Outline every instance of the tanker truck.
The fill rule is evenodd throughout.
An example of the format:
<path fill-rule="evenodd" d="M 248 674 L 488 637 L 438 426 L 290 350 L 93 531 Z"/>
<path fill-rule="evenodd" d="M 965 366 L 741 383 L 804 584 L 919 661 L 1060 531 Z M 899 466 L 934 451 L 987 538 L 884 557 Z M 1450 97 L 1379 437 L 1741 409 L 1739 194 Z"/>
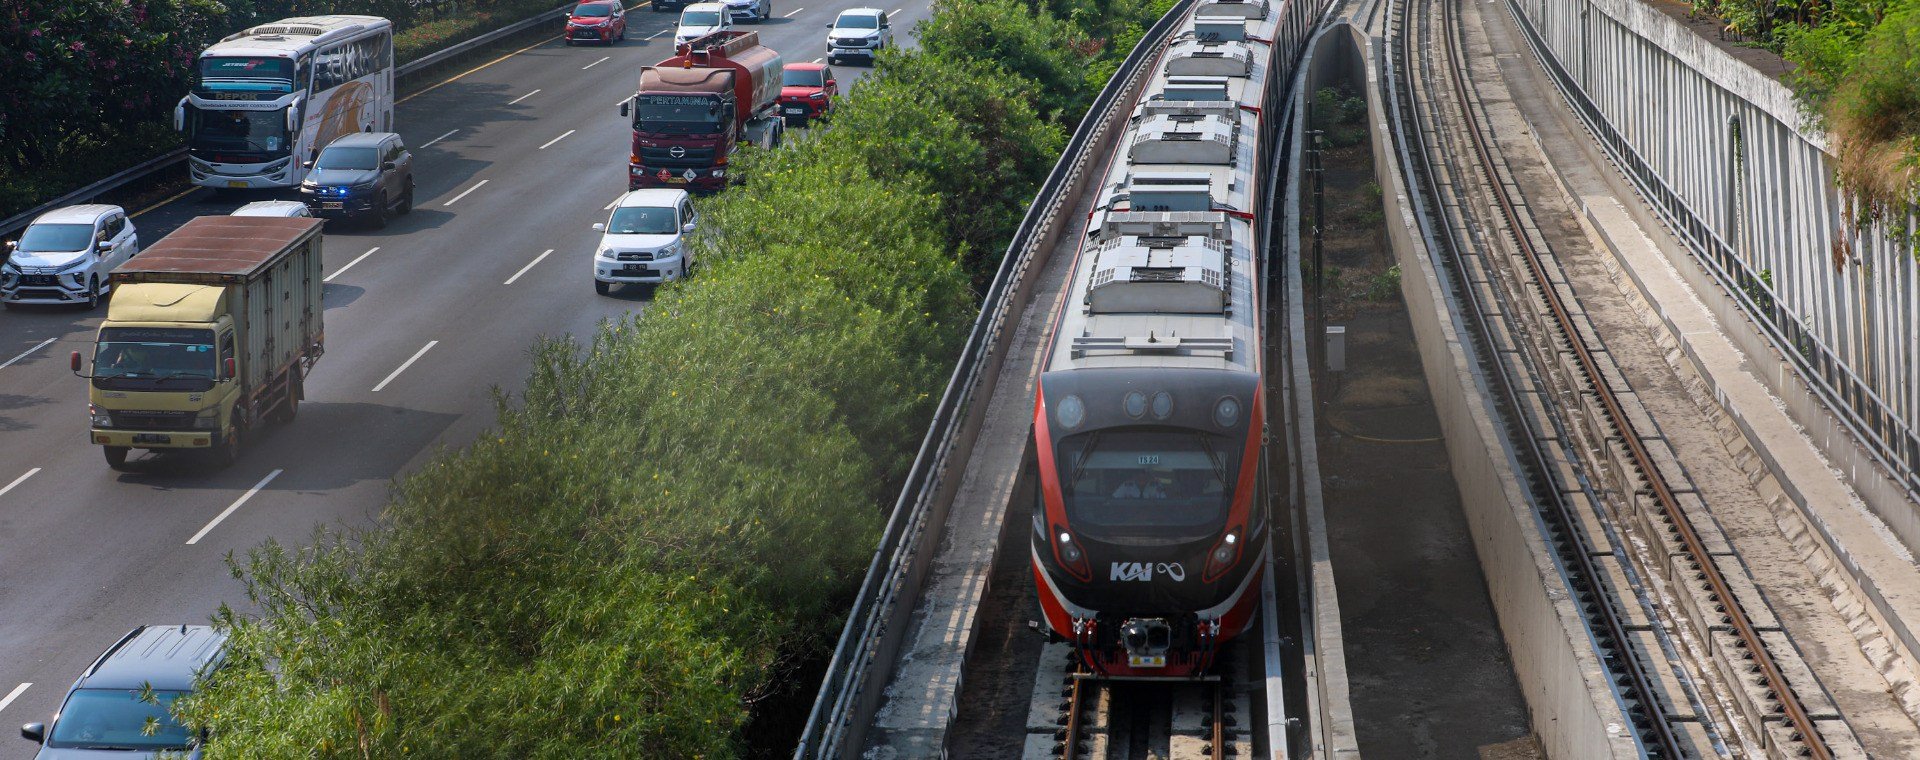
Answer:
<path fill-rule="evenodd" d="M 717 191 L 727 185 L 730 156 L 744 143 L 770 148 L 778 145 L 784 128 L 776 103 L 781 88 L 783 65 L 778 52 L 761 45 L 756 32 L 721 31 L 699 37 L 677 47 L 676 54 L 656 65 L 643 68 L 637 93 L 619 106 L 622 117 L 631 116 L 633 130 L 629 188 L 680 187 L 700 191 Z"/>
<path fill-rule="evenodd" d="M 112 469 L 125 469 L 131 449 L 210 452 L 223 465 L 238 457 L 242 438 L 263 421 L 292 421 L 302 394 L 305 374 L 324 350 L 321 262 L 321 219 L 207 216 L 193 219 L 110 273 L 114 297 L 98 333 L 90 373 L 81 351 L 71 353 L 71 370 L 89 381 L 89 440 L 101 446 Z"/>

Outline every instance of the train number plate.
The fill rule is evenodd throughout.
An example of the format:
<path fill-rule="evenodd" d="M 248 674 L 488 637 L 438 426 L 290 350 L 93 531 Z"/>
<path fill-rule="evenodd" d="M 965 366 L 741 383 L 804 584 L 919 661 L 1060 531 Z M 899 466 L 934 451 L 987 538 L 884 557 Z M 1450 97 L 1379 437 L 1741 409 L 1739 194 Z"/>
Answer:
<path fill-rule="evenodd" d="M 138 444 L 167 444 L 171 443 L 171 436 L 162 434 L 146 434 L 135 434 L 133 437 L 133 443 Z"/>
<path fill-rule="evenodd" d="M 1160 668 L 1166 666 L 1166 657 L 1163 655 L 1154 656 L 1134 655 L 1129 655 L 1129 663 L 1130 667 L 1139 668 Z"/>

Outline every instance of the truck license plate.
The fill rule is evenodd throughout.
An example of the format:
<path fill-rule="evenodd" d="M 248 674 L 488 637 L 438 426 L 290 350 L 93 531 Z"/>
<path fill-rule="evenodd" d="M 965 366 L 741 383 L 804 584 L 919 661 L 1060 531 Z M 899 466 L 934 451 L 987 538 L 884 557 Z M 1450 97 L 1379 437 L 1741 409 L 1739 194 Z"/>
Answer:
<path fill-rule="evenodd" d="M 1152 656 L 1134 655 L 1129 655 L 1129 666 L 1136 668 L 1156 668 L 1165 667 L 1167 658 L 1163 655 Z"/>
<path fill-rule="evenodd" d="M 343 202 L 322 202 L 321 205 L 322 210 L 343 210 Z"/>
<path fill-rule="evenodd" d="M 246 182 L 242 181 L 229 181 L 226 183 L 229 188 L 245 188 L 248 186 Z"/>
<path fill-rule="evenodd" d="M 146 434 L 135 434 L 133 437 L 133 443 L 138 444 L 171 444 L 171 436 L 162 434 Z"/>
<path fill-rule="evenodd" d="M 684 184 L 688 182 L 686 178 L 675 176 L 669 176 L 664 178 L 667 183 L 674 184 Z"/>

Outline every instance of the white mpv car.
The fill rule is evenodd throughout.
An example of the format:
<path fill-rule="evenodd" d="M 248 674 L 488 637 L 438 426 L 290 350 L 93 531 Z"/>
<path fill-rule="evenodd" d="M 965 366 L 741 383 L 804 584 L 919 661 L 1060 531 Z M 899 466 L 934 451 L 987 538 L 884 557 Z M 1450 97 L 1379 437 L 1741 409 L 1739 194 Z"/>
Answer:
<path fill-rule="evenodd" d="M 704 2 L 687 6 L 682 12 L 675 34 L 676 46 L 685 44 L 699 37 L 716 32 L 729 31 L 734 28 L 731 13 L 725 4 L 716 2 Z"/>
<path fill-rule="evenodd" d="M 695 231 L 697 219 L 688 192 L 677 189 L 642 189 L 625 193 L 616 203 L 607 222 L 593 224 L 593 230 L 603 233 L 593 261 L 596 292 L 605 296 L 615 284 L 648 284 L 661 283 L 689 276 L 694 263 L 685 236 Z"/>
<path fill-rule="evenodd" d="M 16 304 L 83 304 L 95 309 L 110 290 L 108 272 L 138 253 L 139 243 L 135 228 L 121 206 L 91 204 L 62 208 L 42 214 L 25 229 L 19 240 L 8 242 L 8 257 L 0 267 L 0 302 L 10 307 Z"/>

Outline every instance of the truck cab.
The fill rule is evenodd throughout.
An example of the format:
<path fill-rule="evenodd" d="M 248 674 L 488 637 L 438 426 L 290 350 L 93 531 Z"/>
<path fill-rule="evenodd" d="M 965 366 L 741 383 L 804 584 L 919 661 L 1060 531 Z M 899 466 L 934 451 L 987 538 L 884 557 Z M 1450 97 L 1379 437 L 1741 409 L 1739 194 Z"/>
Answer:
<path fill-rule="evenodd" d="M 636 95 L 620 104 L 620 115 L 631 117 L 633 132 L 629 188 L 676 187 L 698 191 L 716 191 L 726 186 L 729 159 L 742 143 L 768 148 L 778 145 L 784 126 L 777 107 L 784 65 L 778 53 L 759 44 L 757 32 L 720 32 L 700 37 L 678 48 L 678 55 L 643 69 Z"/>

